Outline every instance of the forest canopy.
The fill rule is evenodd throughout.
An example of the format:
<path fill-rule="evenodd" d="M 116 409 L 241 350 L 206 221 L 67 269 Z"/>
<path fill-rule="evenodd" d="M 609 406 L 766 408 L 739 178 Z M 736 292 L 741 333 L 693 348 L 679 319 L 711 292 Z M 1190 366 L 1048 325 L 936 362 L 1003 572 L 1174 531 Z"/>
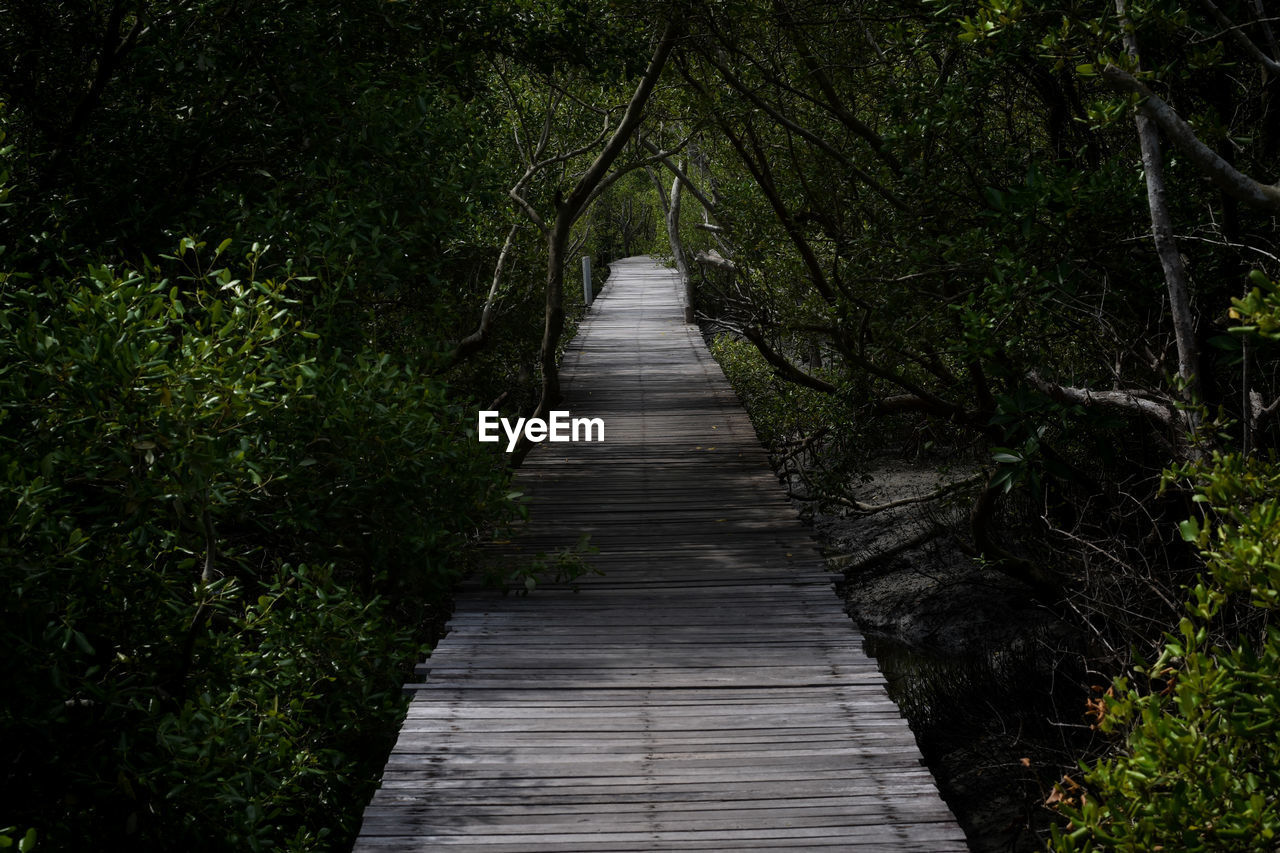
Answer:
<path fill-rule="evenodd" d="M 845 513 L 870 513 L 852 487 L 884 447 L 910 447 L 941 468 L 974 472 L 942 483 L 952 541 L 1079 630 L 1083 643 L 1080 694 L 1095 733 L 1055 793 L 1057 849 L 1272 849 L 1280 817 L 1266 793 L 1280 788 L 1276 607 L 1280 557 L 1275 487 L 1280 353 L 1280 174 L 1280 43 L 1265 2 L 1051 4 L 1030 0 L 600 2 L 596 0 L 316 0 L 266 3 L 253 0 L 0 0 L 0 579 L 6 832 L 59 849 L 91 837 L 107 848 L 344 849 L 403 710 L 399 684 L 440 625 L 452 584 L 476 569 L 476 545 L 521 512 L 501 454 L 473 440 L 478 407 L 544 414 L 558 401 L 557 360 L 584 306 L 566 276 L 637 252 L 668 256 L 685 283 L 688 302 L 800 500 Z"/>

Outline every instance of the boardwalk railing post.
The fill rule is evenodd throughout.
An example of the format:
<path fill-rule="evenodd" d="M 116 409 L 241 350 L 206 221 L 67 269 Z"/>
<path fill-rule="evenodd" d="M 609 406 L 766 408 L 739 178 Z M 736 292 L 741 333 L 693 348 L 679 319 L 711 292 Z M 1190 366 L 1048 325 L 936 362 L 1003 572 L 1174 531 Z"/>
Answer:
<path fill-rule="evenodd" d="M 591 261 L 589 255 L 583 254 L 582 259 L 583 293 L 584 297 L 584 303 L 588 308 L 592 304 L 593 298 L 591 276 Z"/>

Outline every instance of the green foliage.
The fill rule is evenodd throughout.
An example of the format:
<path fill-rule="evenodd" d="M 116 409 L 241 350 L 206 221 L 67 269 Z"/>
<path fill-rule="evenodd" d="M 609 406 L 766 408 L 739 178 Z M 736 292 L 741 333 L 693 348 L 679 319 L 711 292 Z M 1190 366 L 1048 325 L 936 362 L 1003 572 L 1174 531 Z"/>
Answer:
<path fill-rule="evenodd" d="M 711 351 L 746 407 L 762 442 L 768 446 L 776 447 L 809 433 L 815 424 L 828 424 L 848 416 L 839 410 L 839 401 L 828 395 L 780 379 L 751 343 L 722 333 L 713 340 Z"/>
<path fill-rule="evenodd" d="M 189 682 L 182 702 L 160 709 L 144 693 L 114 696 L 105 690 L 92 701 L 112 703 L 108 711 L 129 727 L 128 740 L 114 749 L 117 788 L 95 792 L 95 810 L 116 801 L 137 821 L 137 839 L 158 847 L 180 843 L 199 849 L 314 849 L 338 844 L 355 826 L 334 821 L 352 797 L 369 791 L 367 772 L 351 759 L 368 746 L 369 734 L 396 726 L 406 703 L 397 688 L 407 651 L 414 649 L 409 632 L 390 628 L 386 606 L 377 598 L 362 603 L 360 596 L 332 582 L 332 567 L 280 566 L 274 577 L 260 579 L 256 597 L 228 578 L 196 590 L 196 618 L 219 622 L 196 641 Z M 70 774 L 84 785 L 102 784 L 75 767 Z"/>
<path fill-rule="evenodd" d="M 7 827 L 0 830 L 0 849 L 15 849 L 20 853 L 26 853 L 36 848 L 38 833 L 34 828 L 29 829 L 16 838 L 10 834 L 18 831 L 16 827 Z"/>
<path fill-rule="evenodd" d="M 1094 706 L 1102 731 L 1123 734 L 1126 742 L 1120 754 L 1086 768 L 1084 792 L 1067 792 L 1062 810 L 1072 821 L 1069 829 L 1054 831 L 1054 848 L 1063 851 L 1112 850 L 1273 851 L 1280 828 L 1280 805 L 1272 794 L 1280 788 L 1280 629 L 1269 623 L 1225 643 L 1214 634 L 1230 608 L 1250 607 L 1271 613 L 1280 602 L 1280 463 L 1215 454 L 1211 459 L 1171 471 L 1168 478 L 1192 478 L 1197 484 L 1197 500 L 1212 516 L 1203 525 L 1194 519 L 1183 524 L 1183 536 L 1203 550 L 1209 573 L 1191 589 L 1187 613 L 1153 665 L 1135 668 L 1135 680 L 1120 678 Z"/>
<path fill-rule="evenodd" d="M 1273 795 L 1280 787 L 1280 630 L 1272 621 L 1280 603 L 1280 460 L 1273 451 L 1266 459 L 1216 452 L 1206 459 L 1174 467 L 1165 473 L 1165 485 L 1188 481 L 1195 485 L 1194 504 L 1201 513 L 1181 523 L 1182 538 L 1203 553 L 1207 572 L 1189 589 L 1186 613 L 1152 665 L 1135 667 L 1135 680 L 1120 678 L 1092 707 L 1100 729 L 1125 736 L 1120 753 L 1085 768 L 1084 790 L 1060 790 L 1061 808 L 1071 827 L 1054 831 L 1054 849 L 1064 851 L 1113 850 L 1272 851 L 1280 830 L 1280 804 Z M 1250 277 L 1255 286 L 1245 298 L 1233 300 L 1232 316 L 1251 325 L 1232 328 L 1232 333 L 1269 335 L 1280 312 L 1273 283 L 1257 272 Z"/>
<path fill-rule="evenodd" d="M 258 277 L 259 246 L 238 262 L 227 242 L 209 254 L 202 243 L 185 239 L 175 257 L 139 269 L 98 264 L 79 274 L 38 281 L 8 274 L 0 294 L 0 581 L 7 592 L 0 629 L 8 696 L 0 726 L 19 748 L 7 773 L 16 798 L 7 805 L 55 846 L 86 838 L 198 849 L 310 849 L 340 842 L 354 830 L 352 810 L 377 768 L 364 765 L 400 711 L 399 674 L 420 652 L 401 624 L 419 621 L 466 564 L 462 550 L 478 529 L 507 505 L 501 474 L 465 435 L 466 417 L 437 384 L 377 353 L 330 348 L 293 316 L 294 292 L 310 283 Z"/>
<path fill-rule="evenodd" d="M 1124 753 L 1094 764 L 1085 775 L 1086 792 L 1062 809 L 1072 820 L 1072 829 L 1054 832 L 1055 849 L 1066 851 L 1104 849 L 1143 851 L 1156 849 L 1270 851 L 1280 830 L 1280 808 L 1271 794 L 1280 787 L 1280 630 L 1268 625 L 1260 636 L 1227 646 L 1209 640 L 1212 627 L 1234 594 L 1246 596 L 1253 606 L 1273 610 L 1280 601 L 1280 476 L 1280 466 L 1219 456 L 1204 464 L 1175 472 L 1198 479 L 1202 501 L 1217 513 L 1217 524 L 1184 524 L 1184 535 L 1205 549 L 1210 577 L 1192 588 L 1188 613 L 1152 667 L 1138 667 L 1136 684 L 1119 678 L 1098 707 L 1103 731 L 1126 733 Z"/>
<path fill-rule="evenodd" d="M 1265 341 L 1280 342 L 1280 285 L 1258 270 L 1253 270 L 1248 278 L 1253 286 L 1244 298 L 1232 299 L 1232 308 L 1229 313 L 1232 319 L 1242 321 L 1244 325 L 1233 327 L 1231 331 L 1242 336 L 1255 336 Z"/>

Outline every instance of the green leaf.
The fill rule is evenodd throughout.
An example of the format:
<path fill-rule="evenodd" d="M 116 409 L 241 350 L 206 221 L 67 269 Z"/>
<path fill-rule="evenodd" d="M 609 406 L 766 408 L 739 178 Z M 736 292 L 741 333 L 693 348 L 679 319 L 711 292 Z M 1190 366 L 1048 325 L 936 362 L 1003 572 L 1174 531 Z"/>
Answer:
<path fill-rule="evenodd" d="M 83 653 L 91 655 L 95 654 L 95 650 L 83 633 L 77 630 L 72 633 L 76 645 Z"/>

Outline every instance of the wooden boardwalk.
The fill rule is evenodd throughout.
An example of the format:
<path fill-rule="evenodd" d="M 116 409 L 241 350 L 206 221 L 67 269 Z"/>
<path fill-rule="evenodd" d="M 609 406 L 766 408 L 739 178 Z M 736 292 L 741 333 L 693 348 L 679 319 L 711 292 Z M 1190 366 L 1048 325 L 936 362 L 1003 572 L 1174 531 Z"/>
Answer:
<path fill-rule="evenodd" d="M 534 499 L 533 515 L 518 544 L 529 554 L 574 544 L 585 531 L 600 553 L 589 560 L 607 574 L 582 581 L 580 592 L 541 588 L 528 597 L 462 595 L 448 634 L 426 664 L 430 676 L 416 695 L 363 824 L 356 851 L 468 850 L 495 853 L 546 851 L 786 850 L 961 851 L 968 849 L 879 673 L 832 589 L 832 579 L 781 491 L 742 407 L 693 326 L 685 325 L 674 275 L 645 257 L 614 263 L 609 283 L 564 358 L 566 409 L 605 421 L 605 443 L 540 444 L 518 474 L 518 482 Z"/>

